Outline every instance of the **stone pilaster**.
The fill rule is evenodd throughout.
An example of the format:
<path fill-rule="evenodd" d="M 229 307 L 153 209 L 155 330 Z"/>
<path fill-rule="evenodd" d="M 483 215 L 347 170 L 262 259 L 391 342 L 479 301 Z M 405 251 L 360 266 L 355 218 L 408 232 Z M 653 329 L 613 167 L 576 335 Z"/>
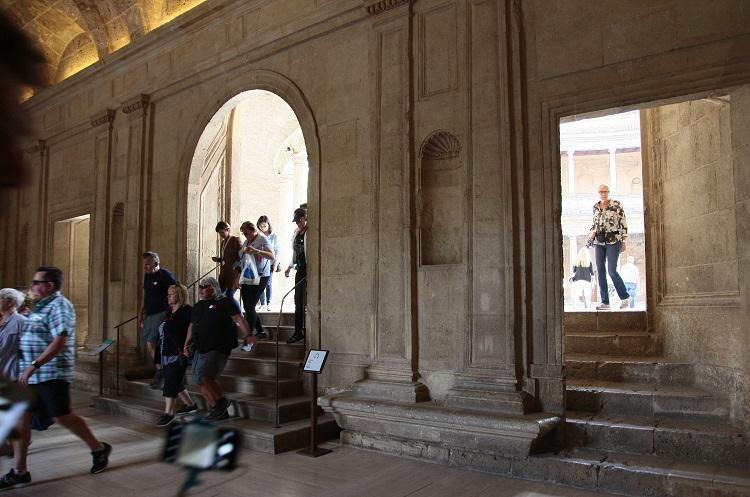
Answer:
<path fill-rule="evenodd" d="M 413 171 L 414 158 L 409 145 L 412 122 L 412 70 L 410 64 L 411 34 L 409 0 L 390 0 L 379 2 L 367 2 L 367 10 L 372 15 L 380 15 L 372 33 L 373 70 L 376 75 L 373 112 L 374 118 L 373 129 L 377 130 L 376 144 L 373 160 L 375 164 L 377 256 L 375 362 L 366 370 L 366 379 L 358 384 L 358 393 L 364 396 L 406 402 L 416 402 L 429 400 L 428 388 L 420 382 L 416 362 L 416 319 L 414 239 L 411 232 Z"/>
<path fill-rule="evenodd" d="M 105 338 L 110 338 L 114 331 L 108 326 L 109 278 L 110 254 L 110 219 L 111 183 L 114 137 L 114 121 L 117 111 L 109 109 L 91 117 L 89 122 L 94 129 L 94 141 L 96 188 L 91 224 L 91 245 L 89 304 L 91 321 L 85 346 L 95 346 Z"/>

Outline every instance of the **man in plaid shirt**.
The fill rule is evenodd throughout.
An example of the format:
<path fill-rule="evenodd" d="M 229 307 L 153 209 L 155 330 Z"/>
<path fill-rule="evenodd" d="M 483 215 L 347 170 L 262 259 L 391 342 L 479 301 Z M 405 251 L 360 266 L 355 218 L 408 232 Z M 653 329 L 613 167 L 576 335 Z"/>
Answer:
<path fill-rule="evenodd" d="M 66 428 L 83 440 L 90 448 L 93 460 L 90 472 L 95 474 L 105 470 L 112 447 L 96 439 L 83 418 L 71 412 L 69 391 L 75 360 L 75 328 L 76 318 L 73 306 L 60 292 L 63 278 L 62 272 L 58 267 L 38 267 L 32 282 L 32 291 L 39 299 L 35 309 L 26 321 L 20 343 L 19 384 L 29 386 L 36 396 L 34 411 L 53 420 Z M 18 427 L 20 436 L 13 440 L 14 454 L 14 465 L 7 474 L 0 479 L 0 489 L 31 482 L 31 478 L 26 465 L 26 459 L 31 436 L 30 424 L 31 412 L 26 412 Z"/>

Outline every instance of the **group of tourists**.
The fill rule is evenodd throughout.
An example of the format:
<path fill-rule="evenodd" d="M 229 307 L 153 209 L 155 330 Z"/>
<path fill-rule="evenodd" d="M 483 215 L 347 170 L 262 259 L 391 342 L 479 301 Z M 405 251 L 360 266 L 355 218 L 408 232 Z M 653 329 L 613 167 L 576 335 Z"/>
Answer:
<path fill-rule="evenodd" d="M 83 440 L 90 449 L 93 461 L 90 470 L 92 474 L 99 473 L 107 467 L 112 447 L 94 436 L 84 419 L 71 411 L 70 390 L 75 360 L 75 337 L 76 317 L 73 305 L 60 292 L 63 282 L 63 273 L 58 267 L 43 266 L 36 269 L 31 284 L 31 292 L 36 300 L 33 311 L 29 310 L 25 315 L 18 311 L 24 306 L 25 295 L 14 288 L 3 288 L 0 292 L 0 370 L 4 376 L 3 381 L 16 382 L 31 391 L 34 399 L 32 408 L 22 416 L 16 428 L 16 434 L 11 440 L 13 465 L 9 472 L 0 479 L 0 490 L 31 482 L 31 475 L 27 467 L 28 448 L 31 440 L 32 414 L 38 428 L 43 429 L 53 422 L 61 425 Z"/>
<path fill-rule="evenodd" d="M 222 220 L 215 228 L 221 239 L 221 254 L 213 259 L 220 264 L 219 277 L 207 276 L 198 281 L 200 300 L 191 307 L 188 300 L 188 291 L 168 269 L 162 267 L 158 252 L 143 252 L 143 301 L 138 314 L 141 341 L 154 361 L 157 371 L 152 387 L 163 388 L 164 412 L 156 423 L 166 427 L 180 415 L 197 412 L 198 408 L 185 386 L 185 374 L 192 357 L 192 382 L 197 384 L 208 408 L 202 418 L 211 421 L 227 419 L 229 404 L 219 380 L 233 349 L 238 346 L 238 330 L 244 341 L 243 350 L 250 351 L 255 343 L 268 337 L 255 308 L 260 301 L 268 307 L 271 298 L 270 283 L 273 272 L 280 272 L 278 241 L 267 216 L 261 216 L 256 224 L 245 222 L 239 227 L 246 241 L 232 235 L 230 225 Z M 12 288 L 0 289 L 0 372 L 5 382 L 16 382 L 32 392 L 34 400 L 29 411 L 23 414 L 7 449 L 13 454 L 13 467 L 0 480 L 0 490 L 29 483 L 32 479 L 26 465 L 32 425 L 41 430 L 53 423 L 62 425 L 83 440 L 90 449 L 93 461 L 90 472 L 95 475 L 107 467 L 112 447 L 94 436 L 84 419 L 71 411 L 70 391 L 75 361 L 75 338 L 76 316 L 72 303 L 62 295 L 63 273 L 58 267 L 45 266 L 37 268 L 30 289 L 35 302 L 32 310 L 26 306 L 24 293 Z M 295 268 L 295 330 L 288 343 L 304 340 L 307 212 L 302 206 L 294 211 L 293 259 L 284 272 L 287 278 Z M 233 296 L 238 288 L 241 294 L 244 316 Z"/>
<path fill-rule="evenodd" d="M 261 216 L 256 224 L 246 221 L 239 228 L 245 240 L 231 234 L 231 227 L 226 221 L 219 221 L 215 229 L 220 239 L 220 255 L 211 258 L 219 264 L 218 279 L 212 276 L 202 278 L 198 284 L 200 300 L 192 307 L 188 304 L 187 290 L 168 269 L 161 267 L 159 255 L 151 251 L 143 253 L 144 297 L 139 317 L 142 341 L 154 360 L 156 372 L 151 388 L 162 389 L 165 401 L 164 412 L 157 422 L 158 426 L 167 426 L 179 416 L 197 411 L 197 406 L 186 389 L 184 378 L 191 356 L 193 382 L 197 384 L 208 408 L 205 419 L 217 421 L 228 418 L 230 402 L 225 396 L 219 378 L 226 365 L 232 350 L 238 346 L 238 329 L 244 339 L 243 350 L 249 352 L 257 341 L 268 339 L 256 307 L 264 296 L 265 305 L 269 306 L 271 297 L 270 286 L 273 272 L 280 272 L 279 245 L 268 216 Z M 294 343 L 304 339 L 305 286 L 306 267 L 305 244 L 307 228 L 307 215 L 305 207 L 294 210 L 293 222 L 297 225 L 292 242 L 294 257 L 284 273 L 288 277 L 292 269 L 296 269 L 296 282 L 303 282 L 295 288 L 295 332 L 286 343 Z M 239 288 L 244 316 L 234 297 Z"/>
<path fill-rule="evenodd" d="M 609 186 L 602 184 L 597 188 L 600 199 L 593 207 L 593 222 L 587 237 L 587 246 L 579 251 L 570 278 L 575 299 L 583 298 L 586 309 L 591 306 L 591 292 L 594 273 L 588 246 L 594 245 L 597 279 L 600 295 L 600 303 L 595 310 L 610 310 L 610 299 L 607 275 L 609 275 L 620 301 L 620 309 L 634 308 L 637 285 L 640 276 L 633 257 L 629 256 L 626 264 L 618 272 L 618 264 L 620 253 L 625 251 L 628 232 L 626 217 L 621 202 L 609 198 Z"/>

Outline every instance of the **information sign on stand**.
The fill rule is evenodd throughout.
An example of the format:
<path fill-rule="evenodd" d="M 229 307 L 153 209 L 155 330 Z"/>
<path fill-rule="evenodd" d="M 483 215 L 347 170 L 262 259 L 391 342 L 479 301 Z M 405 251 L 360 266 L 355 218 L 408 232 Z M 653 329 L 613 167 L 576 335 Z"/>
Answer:
<path fill-rule="evenodd" d="M 317 457 L 333 452 L 329 449 L 321 448 L 317 447 L 317 377 L 322 371 L 329 353 L 328 350 L 311 349 L 308 353 L 304 364 L 303 371 L 311 374 L 311 424 L 310 429 L 311 447 L 297 451 L 298 453 L 304 455 L 312 457 Z"/>
<path fill-rule="evenodd" d="M 104 352 L 111 346 L 116 342 L 111 339 L 105 339 L 102 343 L 92 350 L 87 354 L 92 356 L 99 355 L 99 395 L 102 396 L 103 394 L 103 381 L 104 359 Z"/>

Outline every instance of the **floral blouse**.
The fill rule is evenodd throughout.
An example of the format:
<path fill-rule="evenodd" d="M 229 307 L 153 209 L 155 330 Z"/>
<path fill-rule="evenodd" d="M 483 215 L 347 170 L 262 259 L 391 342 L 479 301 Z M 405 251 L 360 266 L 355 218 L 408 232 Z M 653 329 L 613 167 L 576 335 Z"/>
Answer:
<path fill-rule="evenodd" d="M 595 237 L 593 243 L 598 245 L 613 244 L 619 242 L 625 242 L 627 238 L 627 225 L 625 213 L 621 203 L 616 200 L 610 200 L 608 205 L 602 209 L 599 202 L 595 203 L 593 207 L 593 223 L 591 229 L 595 231 L 597 235 Z"/>

